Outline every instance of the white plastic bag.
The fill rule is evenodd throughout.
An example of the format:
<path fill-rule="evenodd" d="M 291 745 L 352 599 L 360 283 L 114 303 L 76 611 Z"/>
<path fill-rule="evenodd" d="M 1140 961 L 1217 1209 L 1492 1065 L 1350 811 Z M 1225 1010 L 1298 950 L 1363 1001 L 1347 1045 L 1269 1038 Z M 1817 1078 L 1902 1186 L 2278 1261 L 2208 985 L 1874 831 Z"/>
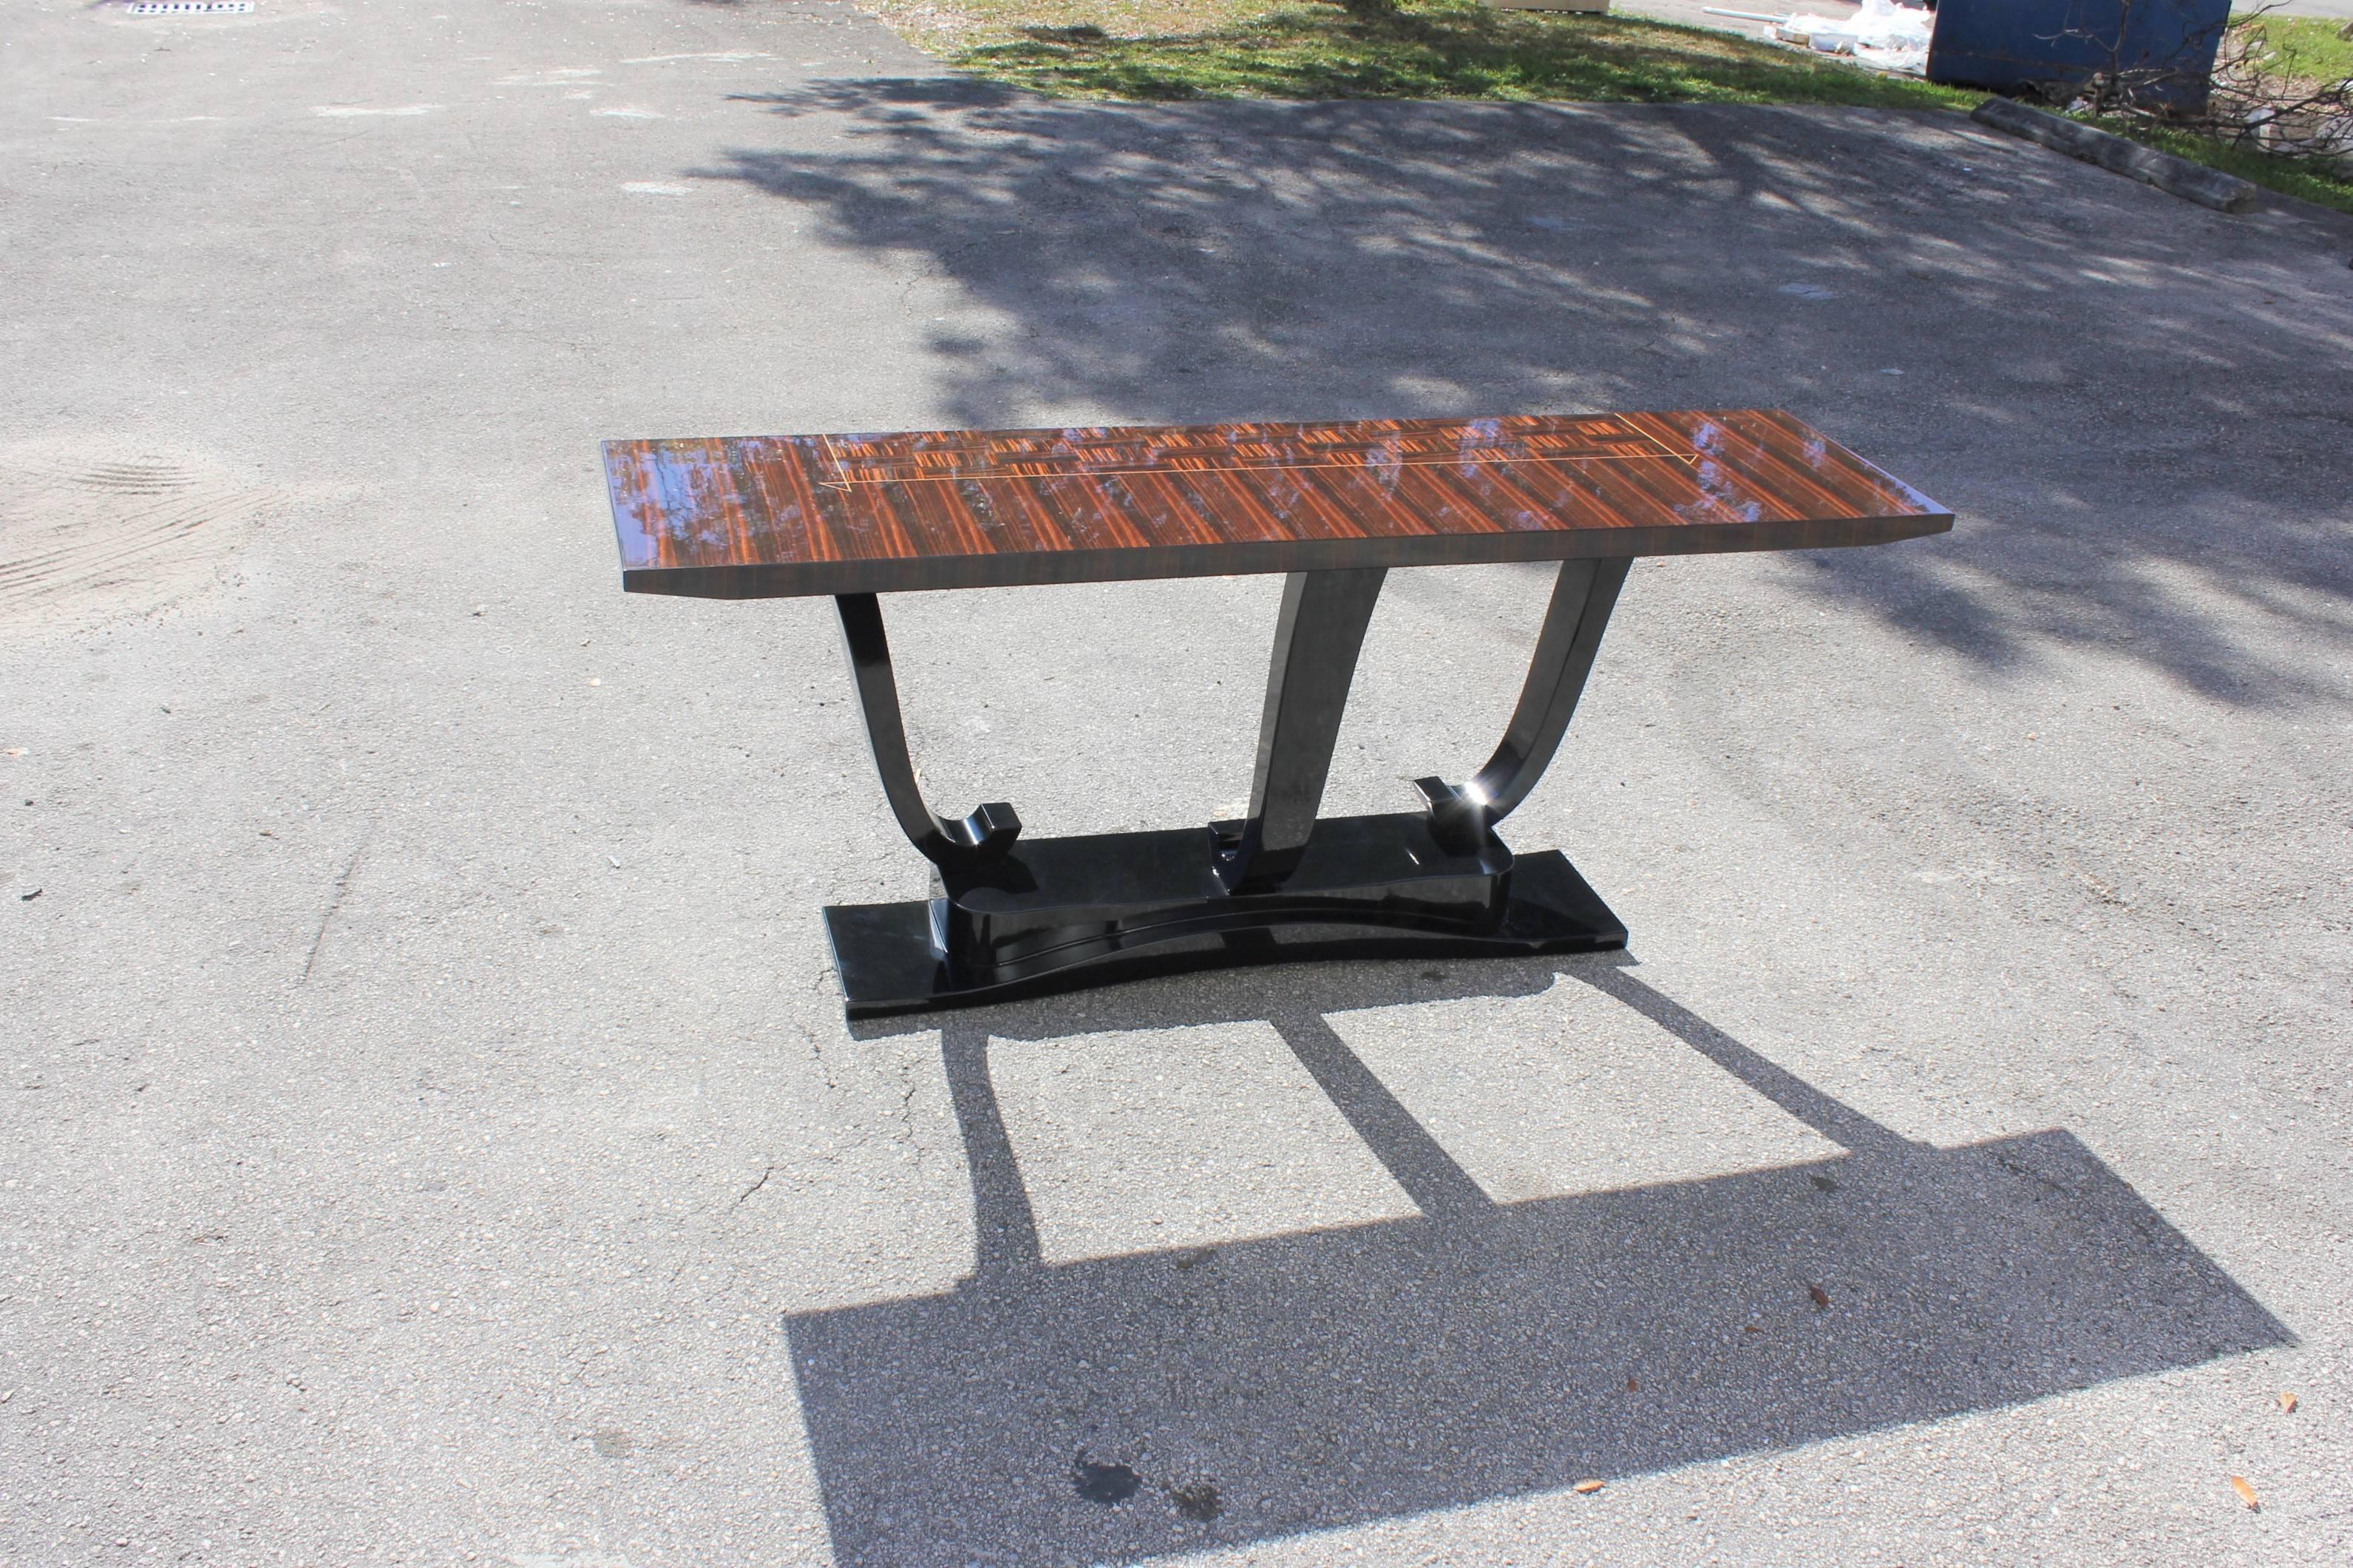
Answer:
<path fill-rule="evenodd" d="M 1803 44 L 1824 52 L 1851 54 L 1862 62 L 1882 69 L 1916 74 L 1924 72 L 1934 19 L 1932 13 L 1894 4 L 1892 0 L 1862 0 L 1861 12 L 1843 21 L 1809 13 L 1794 14 L 1776 27 L 1776 34 L 1787 42 Z"/>

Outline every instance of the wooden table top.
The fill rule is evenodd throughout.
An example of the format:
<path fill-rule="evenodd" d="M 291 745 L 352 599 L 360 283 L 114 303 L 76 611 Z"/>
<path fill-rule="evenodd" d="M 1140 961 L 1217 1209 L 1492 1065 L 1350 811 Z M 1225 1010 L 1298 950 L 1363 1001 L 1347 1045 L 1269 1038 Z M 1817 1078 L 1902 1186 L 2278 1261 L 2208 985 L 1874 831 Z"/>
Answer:
<path fill-rule="evenodd" d="M 1936 503 L 1782 412 L 1751 410 L 1445 419 L 613 441 L 603 448 L 627 591 L 736 598 L 1387 566 L 1862 545 L 1947 531 L 1953 517 Z"/>

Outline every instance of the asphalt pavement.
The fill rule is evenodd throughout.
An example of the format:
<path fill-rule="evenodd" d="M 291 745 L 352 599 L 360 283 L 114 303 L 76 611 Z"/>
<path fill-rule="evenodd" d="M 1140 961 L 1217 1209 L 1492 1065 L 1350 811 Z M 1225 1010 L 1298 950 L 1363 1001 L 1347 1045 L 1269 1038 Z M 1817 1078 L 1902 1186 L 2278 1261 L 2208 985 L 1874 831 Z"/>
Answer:
<path fill-rule="evenodd" d="M 261 0 L 249 15 L 132 17 L 121 5 L 19 4 L 0 37 L 0 1035 L 1 1038 L 0 1559 L 11 1563 L 2250 1563 L 2337 1562 L 2353 1538 L 2353 221 L 2279 199 L 2227 217 L 1943 114 L 1699 107 L 1048 103 L 950 78 L 845 5 L 580 0 L 498 5 Z M 926 889 L 872 778 L 828 605 L 624 597 L 596 442 L 646 435 L 1782 405 L 1955 509 L 1951 535 L 1875 550 L 1639 563 L 1562 757 L 1506 837 L 1567 851 L 1633 931 L 1625 962 L 1351 963 L 1180 978 L 873 1027 L 844 1026 L 818 910 Z M 1034 834 L 1203 823 L 1241 802 L 1280 584 L 1257 578 L 907 596 L 890 605 L 917 754 L 942 805 L 1012 800 Z M 1475 767 L 1500 731 L 1548 585 L 1533 568 L 1394 573 L 1359 671 L 1329 809 L 1408 809 L 1411 777 Z"/>

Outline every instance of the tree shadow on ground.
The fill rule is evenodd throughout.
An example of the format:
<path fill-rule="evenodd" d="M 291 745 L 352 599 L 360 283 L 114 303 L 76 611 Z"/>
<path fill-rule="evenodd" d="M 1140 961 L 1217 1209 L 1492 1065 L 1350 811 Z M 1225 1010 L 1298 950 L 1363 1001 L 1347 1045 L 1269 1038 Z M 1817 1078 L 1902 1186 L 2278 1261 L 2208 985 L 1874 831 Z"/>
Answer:
<path fill-rule="evenodd" d="M 739 148 L 702 176 L 742 181 L 815 216 L 830 239 L 950 281 L 971 308 L 934 326 L 929 347 L 956 422 L 969 426 L 1739 405 L 1787 406 L 1963 512 L 1956 535 L 1896 550 L 1809 555 L 1789 578 L 1996 669 L 2023 668 L 2055 646 L 2098 645 L 2237 705 L 2284 704 L 2337 688 L 2282 647 L 2352 631 L 2353 553 L 2344 550 L 2353 465 L 2353 307 L 2336 288 L 2353 224 L 2325 214 L 2223 219 L 2058 156 L 1981 136 L 1956 117 L 1857 110 L 1388 103 L 1074 105 L 947 77 L 819 84 L 757 100 L 797 124 L 789 149 Z M 2245 612 L 2279 636 L 2263 649 L 2224 623 Z"/>
<path fill-rule="evenodd" d="M 1344 1043 L 1324 1015 L 1366 1005 L 1356 966 L 1308 966 L 1229 982 L 1196 1023 L 1269 1020 L 1424 1215 L 1235 1244 L 1049 1264 L 988 1075 L 987 1042 L 1167 1026 L 1166 995 L 1138 987 L 1094 993 L 1083 1025 L 1050 1003 L 1009 1005 L 951 1020 L 942 1031 L 947 1077 L 972 1174 L 980 1251 L 976 1273 L 952 1294 L 793 1315 L 785 1324 L 835 1552 L 842 1563 L 1104 1563 L 1390 1518 L 1980 1411 L 2294 1342 L 2292 1335 L 2070 1133 L 2053 1130 L 1947 1150 L 1914 1143 L 1808 1085 L 1617 966 L 1507 961 L 1455 965 L 1446 995 L 1532 995 L 1565 973 L 1634 1010 L 1845 1151 L 1822 1163 L 1623 1190 L 1496 1205 Z"/>

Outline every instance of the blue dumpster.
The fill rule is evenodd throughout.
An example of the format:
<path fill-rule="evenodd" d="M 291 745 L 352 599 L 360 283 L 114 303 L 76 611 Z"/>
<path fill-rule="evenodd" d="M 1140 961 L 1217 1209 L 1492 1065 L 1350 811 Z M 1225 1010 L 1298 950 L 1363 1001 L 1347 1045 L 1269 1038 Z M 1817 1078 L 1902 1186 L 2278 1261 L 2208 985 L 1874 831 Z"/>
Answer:
<path fill-rule="evenodd" d="M 2231 10 L 2231 0 L 1940 0 L 1925 73 L 1931 81 L 2000 91 L 2079 85 L 2099 72 L 2116 70 L 2136 86 L 2138 100 L 2193 112 L 2204 108 L 2212 65 Z"/>

